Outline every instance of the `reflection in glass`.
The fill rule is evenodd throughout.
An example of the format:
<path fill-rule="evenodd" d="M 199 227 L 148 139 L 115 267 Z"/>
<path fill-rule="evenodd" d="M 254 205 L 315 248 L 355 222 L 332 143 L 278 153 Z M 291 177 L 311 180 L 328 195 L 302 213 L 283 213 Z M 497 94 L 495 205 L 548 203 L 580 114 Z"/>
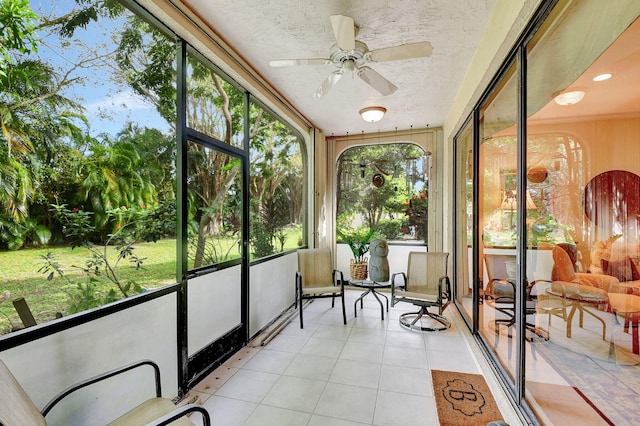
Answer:
<path fill-rule="evenodd" d="M 637 144 L 640 137 L 640 104 L 622 99 L 640 99 L 640 86 L 631 82 L 638 74 L 640 21 L 616 25 L 612 22 L 633 16 L 628 10 L 608 10 L 606 14 L 617 18 L 594 23 L 595 4 L 580 1 L 569 16 L 549 20 L 528 48 L 527 186 L 537 207 L 535 216 L 527 216 L 528 246 L 527 256 L 529 281 L 535 282 L 532 300 L 536 303 L 537 325 L 548 332 L 549 340 L 533 339 L 525 343 L 525 381 L 527 400 L 539 416 L 557 424 L 566 423 L 565 413 L 552 407 L 559 398 L 575 408 L 571 410 L 571 423 L 636 424 L 640 418 L 637 403 L 637 384 L 640 377 L 640 353 L 633 323 L 640 311 L 639 274 L 634 276 L 633 269 L 637 270 L 639 234 L 637 205 L 640 156 Z M 578 88 L 586 93 L 579 103 L 562 106 L 552 100 L 559 88 L 566 92 Z M 605 81 L 594 81 L 592 77 L 614 68 L 613 77 Z M 575 32 L 587 25 L 591 28 L 584 38 L 575 38 Z M 564 71 L 549 75 L 551 69 Z"/>
<path fill-rule="evenodd" d="M 457 177 L 456 181 L 459 187 L 456 191 L 457 215 L 456 219 L 457 223 L 457 258 L 455 263 L 457 267 L 455 283 L 458 287 L 456 294 L 459 302 L 470 318 L 473 312 L 472 302 L 474 280 L 472 274 L 473 269 L 471 265 L 473 244 L 473 130 L 473 124 L 469 123 L 462 131 L 456 140 L 457 166 Z"/>
<path fill-rule="evenodd" d="M 510 245 L 516 238 L 514 210 L 503 209 L 503 202 L 510 197 L 515 198 L 517 169 L 517 146 L 515 137 L 505 136 L 515 131 L 517 102 L 515 63 L 510 68 L 480 111 L 480 131 L 481 141 L 479 155 L 479 227 L 483 243 L 480 248 L 480 268 L 483 287 L 483 302 L 480 307 L 479 330 L 488 341 L 493 342 L 496 355 L 505 368 L 513 378 L 516 373 L 516 365 L 513 352 L 518 334 L 514 326 L 515 314 L 516 266 L 499 268 L 490 268 L 492 256 L 499 255 L 515 258 L 514 245 Z"/>

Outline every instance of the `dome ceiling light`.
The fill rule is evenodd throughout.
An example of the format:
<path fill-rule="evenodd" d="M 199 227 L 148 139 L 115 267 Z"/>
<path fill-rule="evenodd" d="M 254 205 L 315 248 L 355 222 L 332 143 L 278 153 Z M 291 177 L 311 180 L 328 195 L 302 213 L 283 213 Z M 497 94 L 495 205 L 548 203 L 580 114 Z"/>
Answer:
<path fill-rule="evenodd" d="M 386 108 L 379 106 L 374 106 L 370 107 L 364 108 L 359 111 L 359 113 L 364 120 L 371 123 L 380 121 L 386 113 Z"/>

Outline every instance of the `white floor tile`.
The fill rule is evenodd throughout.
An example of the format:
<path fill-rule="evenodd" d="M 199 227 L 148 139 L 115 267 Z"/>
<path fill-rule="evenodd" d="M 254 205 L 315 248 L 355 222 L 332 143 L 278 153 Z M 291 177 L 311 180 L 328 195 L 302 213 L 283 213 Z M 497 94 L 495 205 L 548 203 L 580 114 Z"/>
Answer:
<path fill-rule="evenodd" d="M 321 324 L 328 325 L 345 326 L 341 307 L 336 306 L 335 311 L 328 312 L 321 320 Z M 347 322 L 346 327 L 352 327 L 349 321 L 350 319 L 348 312 L 346 314 Z"/>
<path fill-rule="evenodd" d="M 383 328 L 364 328 L 354 327 L 351 331 L 347 340 L 351 342 L 359 342 L 372 344 L 385 345 L 387 331 Z"/>
<path fill-rule="evenodd" d="M 326 381 L 321 381 L 303 378 L 288 376 L 282 376 L 271 389 L 262 402 L 263 404 L 298 411 L 311 413 L 313 412 L 322 393 L 326 385 Z"/>
<path fill-rule="evenodd" d="M 309 310 L 305 308 L 303 312 L 303 324 L 312 324 L 310 323 L 320 324 L 326 312 L 322 311 L 309 311 Z M 297 318 L 299 325 L 299 315 Z"/>
<path fill-rule="evenodd" d="M 241 369 L 218 390 L 215 395 L 228 397 L 251 402 L 259 402 L 263 399 L 280 376 L 276 374 Z"/>
<path fill-rule="evenodd" d="M 380 316 L 365 316 L 358 314 L 358 317 L 353 319 L 353 328 L 366 328 L 386 330 L 388 325 L 388 319 L 381 320 Z"/>
<path fill-rule="evenodd" d="M 319 401 L 314 414 L 316 414 L 358 422 L 369 424 L 373 421 L 373 416 L 376 402 L 377 390 L 348 385 L 332 383 L 328 383 Z"/>
<path fill-rule="evenodd" d="M 429 367 L 430 369 L 435 370 L 455 371 L 467 373 L 478 374 L 479 372 L 478 368 L 471 355 L 467 352 L 453 352 L 431 351 L 427 351 L 427 356 Z"/>
<path fill-rule="evenodd" d="M 401 326 L 398 319 L 397 318 L 393 318 L 388 321 L 387 331 L 402 332 L 407 332 L 419 334 L 419 333 L 412 331 L 406 329 Z"/>
<path fill-rule="evenodd" d="M 448 370 L 477 373 L 476 363 L 462 334 L 454 325 L 447 332 L 416 332 L 400 327 L 397 317 L 402 313 L 416 310 L 413 305 L 400 303 L 380 320 L 380 308 L 375 298 L 366 297 L 363 311 L 358 303 L 358 318 L 353 318 L 353 304 L 360 291 L 347 291 L 348 325 L 342 324 L 342 313 L 339 303 L 332 310 L 329 299 L 315 300 L 305 310 L 305 328 L 300 330 L 298 316 L 294 317 L 266 346 L 243 348 L 192 390 L 201 393 L 204 405 L 210 411 L 214 425 L 298 425 L 303 426 L 412 425 L 438 425 L 433 394 L 430 369 Z M 197 416 L 193 416 L 194 423 L 201 424 Z"/>
<path fill-rule="evenodd" d="M 252 357 L 243 367 L 245 369 L 277 374 L 282 374 L 295 357 L 295 353 L 275 351 L 273 350 L 263 349 Z"/>
<path fill-rule="evenodd" d="M 455 351 L 469 351 L 468 347 L 463 337 L 457 330 L 451 329 L 441 332 L 424 332 L 423 335 L 426 346 L 427 349 L 432 350 Z"/>
<path fill-rule="evenodd" d="M 304 345 L 308 340 L 310 336 L 299 335 L 281 334 L 277 334 L 268 344 L 263 347 L 270 350 L 295 353 L 299 352 Z"/>
<path fill-rule="evenodd" d="M 313 323 L 309 323 L 305 324 L 304 328 L 300 329 L 299 316 L 296 315 L 280 332 L 280 335 L 286 335 L 303 336 L 309 338 L 317 328 L 318 324 Z"/>
<path fill-rule="evenodd" d="M 461 338 L 456 337 L 452 338 L 443 338 L 434 336 L 429 338 L 425 338 L 425 345 L 427 350 L 435 351 L 456 352 L 468 352 L 469 349 L 465 341 Z"/>
<path fill-rule="evenodd" d="M 379 390 L 391 391 L 422 396 L 433 396 L 433 391 L 430 370 L 419 369 L 395 366 L 383 365 L 381 371 L 379 386 Z"/>
<path fill-rule="evenodd" d="M 439 424 L 437 420 L 437 414 L 434 399 L 429 397 L 403 394 L 394 392 L 382 391 L 378 392 L 374 421 L 374 425 L 381 426 L 436 426 Z"/>
<path fill-rule="evenodd" d="M 309 413 L 304 413 L 291 410 L 268 406 L 260 404 L 244 424 L 247 426 L 299 426 L 307 424 L 311 416 Z"/>
<path fill-rule="evenodd" d="M 406 348 L 419 349 L 425 349 L 425 343 L 424 338 L 421 334 L 410 331 L 410 330 L 403 329 L 399 331 L 387 331 L 387 338 L 385 344 L 391 346 L 397 346 Z"/>
<path fill-rule="evenodd" d="M 313 336 L 315 338 L 331 339 L 340 340 L 347 340 L 351 329 L 342 325 L 332 325 L 320 324 L 316 330 Z"/>
<path fill-rule="evenodd" d="M 301 350 L 300 353 L 312 355 L 323 356 L 337 359 L 341 352 L 345 342 L 341 340 L 327 339 L 323 339 L 312 337 L 309 340 Z"/>
<path fill-rule="evenodd" d="M 376 363 L 366 363 L 355 361 L 339 359 L 329 380 L 331 382 L 377 389 L 381 370 L 381 365 Z"/>
<path fill-rule="evenodd" d="M 212 424 L 218 426 L 238 426 L 242 425 L 255 409 L 257 404 L 240 400 L 216 396 L 214 395 L 202 404 L 209 412 Z M 189 417 L 198 426 L 202 424 L 201 417 L 195 414 Z"/>
<path fill-rule="evenodd" d="M 369 363 L 381 363 L 382 361 L 384 346 L 376 344 L 359 342 L 347 341 L 344 346 L 339 359 L 344 359 Z"/>
<path fill-rule="evenodd" d="M 382 320 L 383 312 L 385 320 L 386 320 L 388 316 L 388 312 L 386 310 L 386 305 L 383 299 L 383 307 L 376 303 L 372 304 L 365 304 L 364 308 L 360 310 L 360 306 L 358 304 L 357 311 L 357 316 L 360 317 L 360 316 L 373 318 L 375 319 Z"/>
<path fill-rule="evenodd" d="M 364 423 L 354 422 L 347 420 L 328 417 L 314 414 L 311 418 L 307 426 L 361 426 L 366 424 Z"/>
<path fill-rule="evenodd" d="M 290 364 L 284 374 L 286 375 L 311 379 L 327 381 L 330 377 L 336 363 L 336 359 L 332 358 L 303 354 L 298 354 Z"/>
<path fill-rule="evenodd" d="M 394 346 L 385 346 L 383 358 L 383 364 L 388 365 L 392 365 L 413 368 L 427 369 L 428 367 L 427 359 L 425 350 L 405 348 Z"/>

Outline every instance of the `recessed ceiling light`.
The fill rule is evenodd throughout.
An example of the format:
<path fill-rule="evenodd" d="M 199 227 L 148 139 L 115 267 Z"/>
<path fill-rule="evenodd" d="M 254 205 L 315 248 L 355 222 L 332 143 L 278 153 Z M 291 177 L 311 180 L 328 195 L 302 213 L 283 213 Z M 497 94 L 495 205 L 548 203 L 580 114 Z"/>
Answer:
<path fill-rule="evenodd" d="M 599 82 L 600 81 L 604 81 L 612 77 L 612 74 L 610 73 L 605 73 L 598 75 L 593 78 L 593 81 Z"/>
<path fill-rule="evenodd" d="M 563 106 L 572 105 L 577 103 L 581 101 L 585 95 L 584 91 L 577 90 L 577 91 L 564 92 L 554 97 L 556 103 Z"/>

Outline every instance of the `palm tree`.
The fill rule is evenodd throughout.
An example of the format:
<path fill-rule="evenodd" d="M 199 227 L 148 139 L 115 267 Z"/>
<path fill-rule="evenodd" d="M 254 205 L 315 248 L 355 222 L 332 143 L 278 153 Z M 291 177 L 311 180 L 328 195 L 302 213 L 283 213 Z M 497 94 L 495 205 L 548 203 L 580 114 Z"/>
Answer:
<path fill-rule="evenodd" d="M 90 147 L 90 154 L 81 168 L 81 199 L 87 204 L 87 208 L 95 213 L 95 223 L 99 229 L 107 224 L 109 217 L 107 213 L 110 208 L 155 205 L 157 201 L 156 194 L 156 188 L 146 172 L 137 149 L 131 143 L 119 141 L 113 142 L 106 137 L 101 141 L 95 139 Z"/>

